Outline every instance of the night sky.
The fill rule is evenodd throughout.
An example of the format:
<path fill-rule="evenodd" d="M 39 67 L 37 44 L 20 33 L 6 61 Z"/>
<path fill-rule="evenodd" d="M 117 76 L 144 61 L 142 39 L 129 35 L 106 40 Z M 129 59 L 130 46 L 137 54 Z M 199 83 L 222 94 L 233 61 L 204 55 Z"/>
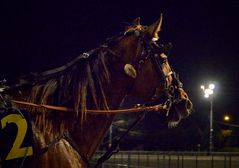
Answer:
<path fill-rule="evenodd" d="M 108 37 L 115 35 L 124 30 L 125 26 L 137 17 L 141 17 L 142 24 L 149 25 L 158 19 L 162 12 L 164 16 L 162 31 L 160 34 L 160 39 L 162 43 L 172 42 L 174 46 L 169 57 L 170 62 L 179 75 L 194 104 L 194 113 L 207 117 L 209 110 L 209 103 L 203 97 L 200 87 L 201 83 L 215 82 L 216 86 L 214 102 L 214 106 L 215 120 L 222 120 L 222 114 L 227 113 L 233 115 L 233 123 L 239 123 L 238 101 L 239 91 L 239 76 L 238 72 L 239 56 L 239 0 L 218 1 L 202 0 L 192 0 L 181 1 L 177 0 L 137 1 L 128 0 L 114 1 L 92 0 L 82 1 L 64 1 L 66 2 L 34 0 L 36 1 L 1 1 L 0 4 L 0 54 L 1 58 L 0 65 L 0 75 L 1 79 L 14 77 L 31 72 L 42 71 L 62 65 L 80 54 L 98 46 Z"/>

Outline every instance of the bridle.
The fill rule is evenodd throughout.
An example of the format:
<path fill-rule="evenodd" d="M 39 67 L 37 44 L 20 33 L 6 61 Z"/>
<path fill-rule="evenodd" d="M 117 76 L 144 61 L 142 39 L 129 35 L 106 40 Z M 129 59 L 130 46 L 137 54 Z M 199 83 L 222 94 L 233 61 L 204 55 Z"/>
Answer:
<path fill-rule="evenodd" d="M 168 63 L 168 59 L 166 54 L 169 53 L 170 49 L 172 48 L 172 44 L 170 43 L 166 45 L 159 45 L 154 41 L 150 39 L 148 39 L 144 33 L 136 30 L 133 33 L 139 38 L 138 45 L 142 47 L 142 49 L 140 53 L 140 58 L 138 62 L 138 68 L 139 72 L 141 70 L 143 65 L 146 61 L 148 59 L 150 59 L 151 63 L 152 63 L 155 70 L 158 75 L 161 76 L 160 81 L 163 85 L 163 97 L 161 92 L 159 92 L 160 88 L 158 87 L 156 88 L 154 93 L 151 97 L 151 101 L 152 102 L 146 103 L 151 105 L 154 104 L 158 104 L 159 100 L 160 102 L 164 101 L 164 104 L 167 108 L 167 116 L 169 112 L 169 111 L 174 103 L 178 103 L 181 99 L 180 95 L 180 91 L 183 87 L 183 83 L 179 80 L 179 76 Z M 165 64 L 168 64 L 170 71 L 166 73 L 163 71 Z M 169 80 L 170 76 L 172 78 L 171 83 Z"/>

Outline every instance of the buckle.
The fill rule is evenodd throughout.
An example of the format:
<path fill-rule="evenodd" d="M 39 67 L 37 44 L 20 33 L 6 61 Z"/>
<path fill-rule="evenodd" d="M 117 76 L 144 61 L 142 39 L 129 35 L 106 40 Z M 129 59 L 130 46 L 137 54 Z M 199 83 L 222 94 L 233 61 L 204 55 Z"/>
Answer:
<path fill-rule="evenodd" d="M 170 115 L 169 114 L 170 109 L 172 105 L 172 103 L 171 99 L 167 99 L 163 106 L 163 107 L 166 111 L 166 116 Z"/>

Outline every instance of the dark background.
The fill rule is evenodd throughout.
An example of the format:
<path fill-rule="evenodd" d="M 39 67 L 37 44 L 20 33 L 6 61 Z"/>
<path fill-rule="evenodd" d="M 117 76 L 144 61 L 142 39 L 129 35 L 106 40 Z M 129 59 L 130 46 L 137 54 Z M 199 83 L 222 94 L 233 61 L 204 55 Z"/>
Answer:
<path fill-rule="evenodd" d="M 214 119 L 222 122 L 224 113 L 231 115 L 231 123 L 236 124 L 239 122 L 238 105 L 239 88 L 238 90 L 239 78 L 238 69 L 239 59 L 238 55 L 239 51 L 239 22 L 239 0 L 233 0 L 222 1 L 208 0 L 181 1 L 175 0 L 139 1 L 105 1 L 101 0 L 75 1 L 44 1 L 37 0 L 33 1 L 0 1 L 0 57 L 0 79 L 7 78 L 11 78 L 31 72 L 42 71 L 59 66 L 69 61 L 80 54 L 98 46 L 106 38 L 116 34 L 124 30 L 125 25 L 137 17 L 141 17 L 141 21 L 143 25 L 150 25 L 163 13 L 164 17 L 162 31 L 160 35 L 160 40 L 165 43 L 172 42 L 174 46 L 171 53 L 169 60 L 173 67 L 179 74 L 186 90 L 194 103 L 194 114 L 184 123 L 185 127 L 192 127 L 192 123 L 202 131 L 202 136 L 204 136 L 203 130 L 207 130 L 208 122 L 209 102 L 203 98 L 202 92 L 200 89 L 200 84 L 208 84 L 208 82 L 215 82 L 216 86 L 214 97 Z M 152 122 L 152 118 L 144 121 L 148 130 L 153 130 L 159 121 Z M 166 137 L 163 141 L 167 142 L 169 138 Z M 199 143 L 205 140 L 201 140 L 192 144 Z"/>

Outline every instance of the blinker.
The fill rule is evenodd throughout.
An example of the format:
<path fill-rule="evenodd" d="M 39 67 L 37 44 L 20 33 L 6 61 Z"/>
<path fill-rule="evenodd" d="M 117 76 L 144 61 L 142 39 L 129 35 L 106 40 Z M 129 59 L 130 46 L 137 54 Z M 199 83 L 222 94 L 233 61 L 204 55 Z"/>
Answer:
<path fill-rule="evenodd" d="M 134 67 L 132 66 L 134 65 L 129 64 L 125 64 L 124 68 L 124 72 L 127 73 L 125 74 L 132 78 L 136 78 L 137 77 L 137 73 Z"/>

